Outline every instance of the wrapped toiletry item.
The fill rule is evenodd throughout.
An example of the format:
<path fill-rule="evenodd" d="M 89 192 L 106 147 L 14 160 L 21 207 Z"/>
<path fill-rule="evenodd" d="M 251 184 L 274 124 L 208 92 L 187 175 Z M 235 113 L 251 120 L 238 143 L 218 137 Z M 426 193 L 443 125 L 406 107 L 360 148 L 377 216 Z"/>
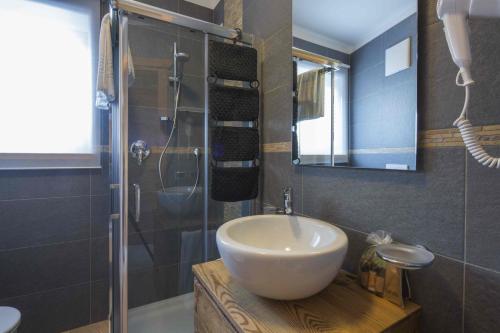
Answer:
<path fill-rule="evenodd" d="M 404 302 L 407 297 L 408 290 L 404 276 L 404 272 L 399 268 L 379 258 L 376 253 L 376 245 L 389 244 L 393 241 L 390 234 L 381 230 L 368 234 L 366 241 L 371 245 L 363 252 L 360 260 L 358 274 L 361 286 L 373 293 L 390 301 L 404 308 Z"/>

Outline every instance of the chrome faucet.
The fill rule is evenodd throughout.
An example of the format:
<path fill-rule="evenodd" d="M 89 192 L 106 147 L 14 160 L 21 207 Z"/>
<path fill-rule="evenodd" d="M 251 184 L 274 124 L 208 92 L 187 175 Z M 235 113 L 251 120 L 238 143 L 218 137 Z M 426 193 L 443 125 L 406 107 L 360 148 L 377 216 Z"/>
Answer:
<path fill-rule="evenodd" d="M 138 166 L 141 166 L 143 161 L 147 159 L 150 155 L 151 151 L 149 147 L 145 141 L 141 140 L 136 140 L 138 141 L 133 142 L 130 148 L 130 152 L 132 157 L 136 159 L 137 161 Z"/>
<path fill-rule="evenodd" d="M 287 215 L 293 215 L 293 208 L 292 193 L 292 189 L 291 187 L 290 187 L 283 188 L 284 212 L 284 214 Z"/>

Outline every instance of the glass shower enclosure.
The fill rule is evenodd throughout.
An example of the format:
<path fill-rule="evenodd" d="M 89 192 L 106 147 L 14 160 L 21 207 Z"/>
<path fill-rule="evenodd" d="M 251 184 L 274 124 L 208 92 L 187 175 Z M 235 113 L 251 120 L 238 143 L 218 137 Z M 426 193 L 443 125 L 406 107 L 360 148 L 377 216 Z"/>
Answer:
<path fill-rule="evenodd" d="M 219 258 L 215 242 L 215 231 L 225 220 L 250 214 L 251 202 L 236 206 L 211 200 L 209 194 L 210 159 L 208 154 L 210 145 L 208 104 L 207 100 L 208 40 L 240 38 L 241 43 L 251 44 L 252 37 L 234 30 L 130 0 L 114 1 L 111 8 L 114 49 L 115 81 L 118 89 L 117 101 L 112 105 L 111 130 L 111 205 L 109 259 L 110 267 L 110 310 L 113 333 L 156 331 L 155 325 L 163 331 L 183 331 L 183 325 L 191 325 L 193 276 L 191 270 L 193 264 Z"/>

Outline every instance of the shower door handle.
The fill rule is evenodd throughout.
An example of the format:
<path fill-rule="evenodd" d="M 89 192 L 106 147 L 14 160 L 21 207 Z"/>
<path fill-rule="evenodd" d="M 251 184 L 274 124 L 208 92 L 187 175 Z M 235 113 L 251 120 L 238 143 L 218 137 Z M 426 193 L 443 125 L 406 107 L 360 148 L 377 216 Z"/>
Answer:
<path fill-rule="evenodd" d="M 137 223 L 140 221 L 141 209 L 141 189 L 139 184 L 133 184 L 134 191 L 135 205 L 135 209 L 134 218 Z"/>

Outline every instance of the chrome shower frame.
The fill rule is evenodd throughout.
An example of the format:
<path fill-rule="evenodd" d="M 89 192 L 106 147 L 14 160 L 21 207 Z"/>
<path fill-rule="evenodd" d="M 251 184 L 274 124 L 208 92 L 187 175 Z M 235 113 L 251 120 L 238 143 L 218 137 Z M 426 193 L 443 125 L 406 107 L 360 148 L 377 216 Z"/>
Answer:
<path fill-rule="evenodd" d="M 109 0 L 111 23 L 115 80 L 117 87 L 118 95 L 116 101 L 111 104 L 111 182 L 110 186 L 111 196 L 111 211 L 109 227 L 109 259 L 110 279 L 109 296 L 111 333 L 128 333 L 128 327 L 128 225 L 128 45 L 128 14 L 135 14 L 198 31 L 205 33 L 205 76 L 208 76 L 208 44 L 210 35 L 230 39 L 236 39 L 242 43 L 249 45 L 253 45 L 253 36 L 234 29 L 221 26 L 208 22 L 132 0 Z M 205 243 L 203 256 L 207 261 L 208 221 L 208 168 L 204 167 L 204 186 L 203 193 L 204 197 L 203 238 Z M 208 88 L 205 82 L 205 100 L 204 121 L 206 130 L 208 123 Z M 208 151 L 208 130 L 204 132 L 204 152 Z M 204 165 L 208 166 L 208 155 L 204 153 Z"/>

